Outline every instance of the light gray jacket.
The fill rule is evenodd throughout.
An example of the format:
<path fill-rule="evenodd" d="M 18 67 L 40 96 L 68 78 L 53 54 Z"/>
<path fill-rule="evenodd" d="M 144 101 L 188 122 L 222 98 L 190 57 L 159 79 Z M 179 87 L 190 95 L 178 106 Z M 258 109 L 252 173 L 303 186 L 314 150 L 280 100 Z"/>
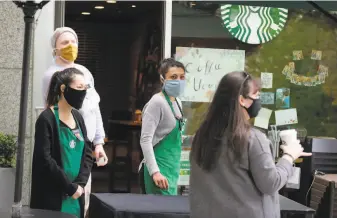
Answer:
<path fill-rule="evenodd" d="M 288 179 L 293 173 L 292 164 L 288 161 L 282 158 L 275 164 L 271 149 L 270 142 L 264 134 L 256 129 L 252 129 L 249 144 L 241 162 L 233 164 L 228 158 L 226 146 L 214 170 L 210 172 L 206 172 L 199 168 L 195 162 L 191 159 L 190 196 L 191 218 L 280 218 L 280 210 L 278 192 L 286 183 Z"/>

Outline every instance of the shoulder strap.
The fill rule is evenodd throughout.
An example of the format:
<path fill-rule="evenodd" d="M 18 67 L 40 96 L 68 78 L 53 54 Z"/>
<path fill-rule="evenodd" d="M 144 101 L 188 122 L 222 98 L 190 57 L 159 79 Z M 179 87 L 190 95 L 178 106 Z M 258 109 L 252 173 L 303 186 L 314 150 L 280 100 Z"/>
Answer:
<path fill-rule="evenodd" d="M 174 111 L 172 103 L 167 94 L 165 91 L 162 91 L 163 94 L 171 109 L 174 114 Z"/>
<path fill-rule="evenodd" d="M 58 106 L 56 103 L 54 106 L 54 115 L 56 119 L 57 124 L 59 125 L 60 124 L 59 113 Z"/>
<path fill-rule="evenodd" d="M 180 112 L 182 116 L 183 117 L 184 117 L 183 112 L 181 106 L 180 102 L 181 103 L 182 102 L 178 101 L 177 97 L 176 100 L 176 101 Z"/>

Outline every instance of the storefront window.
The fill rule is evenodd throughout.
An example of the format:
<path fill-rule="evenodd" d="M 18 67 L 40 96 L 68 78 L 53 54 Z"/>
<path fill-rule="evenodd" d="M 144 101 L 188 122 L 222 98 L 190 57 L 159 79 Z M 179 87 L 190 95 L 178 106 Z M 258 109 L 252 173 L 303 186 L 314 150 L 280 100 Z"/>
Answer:
<path fill-rule="evenodd" d="M 189 93 L 184 102 L 184 109 L 187 120 L 185 135 L 193 135 L 202 121 L 207 110 L 209 103 L 205 98 L 211 98 L 211 88 L 218 83 L 218 79 L 230 70 L 245 70 L 256 77 L 262 77 L 263 86 L 262 95 L 263 107 L 273 111 L 268 125 L 276 124 L 275 111 L 282 110 L 288 110 L 281 115 L 285 120 L 278 119 L 278 122 L 291 123 L 282 126 L 293 128 L 305 129 L 308 136 L 318 136 L 337 137 L 337 76 L 335 72 L 337 68 L 336 62 L 337 58 L 337 25 L 335 21 L 316 9 L 306 2 L 269 2 L 259 3 L 249 2 L 243 3 L 249 6 L 265 6 L 286 9 L 282 11 L 283 15 L 279 17 L 279 11 L 273 10 L 263 13 L 267 21 L 262 19 L 260 23 L 256 24 L 267 28 L 265 22 L 274 29 L 265 36 L 261 35 L 243 37 L 235 31 L 229 32 L 224 16 L 227 2 L 182 2 L 173 2 L 172 17 L 172 56 L 182 60 L 191 74 L 197 70 L 204 71 L 203 77 L 190 77 L 192 81 L 188 81 L 188 86 L 194 86 L 194 94 Z M 211 80 L 203 80 L 207 75 L 215 79 L 211 85 Z M 238 25 L 245 25 L 232 23 L 230 27 L 234 28 Z M 325 6 L 329 11 L 334 9 L 330 6 Z M 295 110 L 286 109 L 296 109 L 297 117 L 293 117 Z M 242 17 L 251 15 L 242 12 Z M 254 38 L 261 41 L 254 44 Z M 234 7 L 232 17 L 238 7 Z M 245 24 L 250 26 L 249 18 Z M 245 22 L 244 17 L 238 22 Z M 232 2 L 237 6 L 239 2 Z M 222 75 L 217 77 L 216 73 Z M 280 22 L 284 19 L 285 23 Z M 261 28 L 257 26 L 253 28 Z"/>

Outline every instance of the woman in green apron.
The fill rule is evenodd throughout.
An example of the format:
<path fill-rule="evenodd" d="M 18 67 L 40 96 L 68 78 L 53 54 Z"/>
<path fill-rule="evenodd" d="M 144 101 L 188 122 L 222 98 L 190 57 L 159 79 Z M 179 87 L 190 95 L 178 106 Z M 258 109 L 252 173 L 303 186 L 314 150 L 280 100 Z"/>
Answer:
<path fill-rule="evenodd" d="M 151 99 L 145 106 L 143 111 L 141 137 L 140 142 L 143 152 L 145 165 L 144 170 L 144 180 L 145 192 L 148 194 L 177 195 L 177 185 L 179 176 L 182 138 L 181 132 L 183 123 L 183 115 L 181 107 L 181 102 L 176 98 L 183 92 L 185 85 L 185 68 L 183 64 L 171 58 L 162 61 L 159 71 L 163 84 L 162 92 L 154 95 Z"/>
<path fill-rule="evenodd" d="M 35 144 L 33 158 L 32 184 L 31 199 L 31 207 L 41 209 L 56 210 L 74 215 L 78 218 L 84 218 L 84 207 L 84 187 L 87 183 L 93 162 L 91 145 L 86 136 L 86 130 L 83 118 L 77 110 L 81 108 L 86 92 L 86 86 L 83 74 L 78 70 L 74 68 L 68 68 L 54 74 L 51 80 L 47 101 L 49 108 L 42 112 L 36 123 Z"/>

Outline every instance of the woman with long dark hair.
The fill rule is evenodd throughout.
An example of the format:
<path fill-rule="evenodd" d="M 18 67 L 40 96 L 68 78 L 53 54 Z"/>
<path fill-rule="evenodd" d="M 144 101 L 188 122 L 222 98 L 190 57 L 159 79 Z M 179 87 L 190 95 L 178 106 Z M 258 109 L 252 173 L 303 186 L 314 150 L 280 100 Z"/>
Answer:
<path fill-rule="evenodd" d="M 169 58 L 162 61 L 159 70 L 160 76 L 163 83 L 162 89 L 159 93 L 155 94 L 145 106 L 143 110 L 141 136 L 140 143 L 143 153 L 145 161 L 144 174 L 144 178 L 145 192 L 148 194 L 177 195 L 177 186 L 180 169 L 180 162 L 182 139 L 181 133 L 183 122 L 183 115 L 180 102 L 177 97 L 183 92 L 185 85 L 185 68 L 183 64 L 171 58 Z"/>
<path fill-rule="evenodd" d="M 259 84 L 252 76 L 245 72 L 233 72 L 224 76 L 220 82 L 206 116 L 195 136 L 192 144 L 191 157 L 190 196 L 191 218 L 248 218 L 280 218 L 278 192 L 286 183 L 288 179 L 292 174 L 292 164 L 298 157 L 311 155 L 304 152 L 298 141 L 286 146 L 282 146 L 283 155 L 276 164 L 273 157 L 271 143 L 264 134 L 250 125 L 249 119 L 256 117 L 261 107 L 259 96 Z"/>
<path fill-rule="evenodd" d="M 68 68 L 62 71 L 56 72 L 52 77 L 47 98 L 48 108 L 40 114 L 36 122 L 35 131 L 35 143 L 33 156 L 31 198 L 30 208 L 54 210 L 72 214 L 79 218 L 84 218 L 84 187 L 88 180 L 93 162 L 91 143 L 87 138 L 86 128 L 83 118 L 77 110 L 81 107 L 86 94 L 87 86 L 82 72 L 74 68 Z"/>

